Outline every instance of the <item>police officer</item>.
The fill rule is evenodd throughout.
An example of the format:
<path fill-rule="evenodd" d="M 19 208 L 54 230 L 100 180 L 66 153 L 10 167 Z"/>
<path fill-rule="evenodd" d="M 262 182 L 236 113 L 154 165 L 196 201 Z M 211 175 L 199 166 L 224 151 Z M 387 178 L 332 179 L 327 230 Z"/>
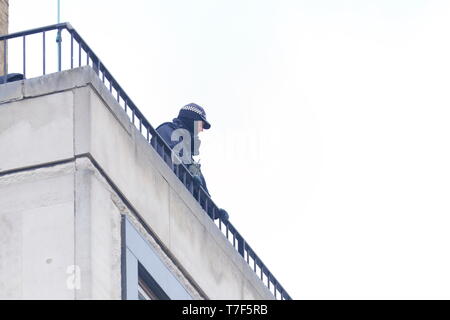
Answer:
<path fill-rule="evenodd" d="M 178 166 L 180 160 L 184 163 L 193 176 L 194 190 L 194 197 L 198 194 L 200 185 L 209 196 L 205 179 L 200 168 L 200 164 L 193 159 L 193 156 L 199 155 L 200 140 L 197 133 L 210 129 L 211 125 L 207 120 L 205 111 L 202 107 L 194 103 L 190 103 L 181 108 L 177 117 L 170 122 L 165 122 L 155 129 L 177 156 L 170 159 L 166 159 L 167 163 L 173 162 Z M 228 220 L 228 213 L 223 209 L 219 209 L 216 218 L 220 218 L 223 220 Z M 208 214 L 212 215 L 209 211 Z"/>

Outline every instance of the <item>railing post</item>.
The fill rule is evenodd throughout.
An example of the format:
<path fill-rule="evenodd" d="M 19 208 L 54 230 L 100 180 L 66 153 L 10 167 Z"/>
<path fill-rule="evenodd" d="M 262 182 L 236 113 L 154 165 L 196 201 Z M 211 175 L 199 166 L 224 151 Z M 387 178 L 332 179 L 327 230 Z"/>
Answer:
<path fill-rule="evenodd" d="M 23 76 L 25 80 L 26 78 L 26 36 L 23 36 Z"/>
<path fill-rule="evenodd" d="M 43 39 L 43 75 L 47 74 L 46 73 L 46 47 L 45 30 L 42 34 L 43 38 L 42 41 Z"/>
<path fill-rule="evenodd" d="M 7 64 L 8 46 L 6 38 L 3 42 L 3 59 L 4 57 L 3 66 L 3 70 L 4 76 L 3 83 L 6 83 L 7 79 L 7 73 L 8 71 Z"/>
<path fill-rule="evenodd" d="M 56 40 L 58 49 L 57 55 L 58 53 L 58 71 L 61 72 L 62 68 L 62 56 L 61 58 L 62 51 L 61 44 L 62 46 L 62 41 L 61 32 L 62 32 L 61 28 L 58 28 Z"/>
<path fill-rule="evenodd" d="M 238 243 L 238 251 L 241 256 L 244 257 L 244 240 L 240 234 L 237 234 L 236 237 L 236 239 Z"/>

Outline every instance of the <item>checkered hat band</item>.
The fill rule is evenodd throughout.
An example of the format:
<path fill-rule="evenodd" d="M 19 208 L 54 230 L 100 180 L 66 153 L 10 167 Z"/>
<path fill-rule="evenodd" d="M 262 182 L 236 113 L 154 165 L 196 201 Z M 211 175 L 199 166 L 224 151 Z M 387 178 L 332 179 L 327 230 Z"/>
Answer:
<path fill-rule="evenodd" d="M 205 117 L 205 114 L 200 110 L 195 107 L 191 106 L 187 105 L 189 106 L 185 106 L 181 109 L 184 110 L 186 110 L 194 112 L 204 117 Z"/>

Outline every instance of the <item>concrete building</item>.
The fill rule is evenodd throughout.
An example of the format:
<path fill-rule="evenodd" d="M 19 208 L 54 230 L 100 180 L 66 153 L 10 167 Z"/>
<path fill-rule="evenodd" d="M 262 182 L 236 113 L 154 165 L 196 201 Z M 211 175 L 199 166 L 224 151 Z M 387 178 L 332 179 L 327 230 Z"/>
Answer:
<path fill-rule="evenodd" d="M 234 244 L 207 214 L 199 202 L 156 151 L 140 128 L 143 122 L 133 123 L 128 112 L 102 81 L 97 68 L 84 66 L 64 71 L 0 85 L 0 227 L 0 299 L 273 299 L 281 287 L 270 290 L 271 275 L 248 251 L 238 250 Z M 97 58 L 92 55 L 94 65 Z M 100 68 L 108 76 L 107 70 Z"/>

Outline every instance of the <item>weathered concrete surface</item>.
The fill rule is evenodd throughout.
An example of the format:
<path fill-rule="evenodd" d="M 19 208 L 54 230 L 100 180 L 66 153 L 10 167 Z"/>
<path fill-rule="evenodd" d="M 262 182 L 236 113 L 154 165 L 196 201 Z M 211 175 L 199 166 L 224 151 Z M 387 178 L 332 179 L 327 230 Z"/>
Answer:
<path fill-rule="evenodd" d="M 81 270 L 81 288 L 75 292 L 77 299 L 88 299 L 117 300 L 121 299 L 121 230 L 120 225 L 121 221 L 120 212 L 111 199 L 111 194 L 105 182 L 98 178 L 92 165 L 87 158 L 76 159 L 76 170 L 75 174 L 76 186 L 75 192 L 76 196 L 75 209 L 75 242 L 76 252 L 75 263 Z"/>
<path fill-rule="evenodd" d="M 74 264 L 74 192 L 73 165 L 68 164 L 61 166 L 29 171 L 6 176 L 0 177 L 0 299 L 74 299 L 74 292 L 67 287 L 68 274 L 66 272 L 68 267 Z"/>
<path fill-rule="evenodd" d="M 23 98 L 23 81 L 14 81 L 14 82 L 3 84 L 2 85 L 0 92 L 0 102 L 3 103 L 16 100 L 19 100 Z"/>
<path fill-rule="evenodd" d="M 149 164 L 148 160 L 142 157 L 142 153 L 137 149 L 132 137 L 95 93 L 91 90 L 90 99 L 90 129 L 91 133 L 90 146 L 90 153 L 108 175 L 136 208 L 145 220 L 151 221 L 152 227 L 163 242 L 167 243 L 169 239 L 169 204 L 168 193 L 169 189 L 167 181 Z"/>
<path fill-rule="evenodd" d="M 171 189 L 170 196 L 171 226 L 171 238 L 170 249 L 188 271 L 190 270 L 191 275 L 198 283 L 201 288 L 208 288 L 207 294 L 215 299 L 232 299 L 241 298 L 242 287 L 245 281 L 244 276 L 231 259 L 225 254 L 216 241 L 211 235 L 207 227 L 199 222 L 197 218 L 190 210 L 178 195 Z"/>
<path fill-rule="evenodd" d="M 209 299 L 273 299 L 271 294 L 196 202 L 191 195 L 160 158 L 134 126 L 130 124 L 128 117 L 90 68 L 86 67 L 23 82 L 20 94 L 10 94 L 7 100 L 0 100 L 0 120 L 9 113 L 14 115 L 0 123 L 0 148 L 12 147 L 3 136 L 5 131 L 13 141 L 17 141 L 21 146 L 15 148 L 15 155 L 23 151 L 27 156 L 0 158 L 0 170 L 21 169 L 34 165 L 41 165 L 58 160 L 88 155 L 97 163 L 105 178 L 117 189 L 156 237 L 157 241 L 170 258 L 190 281 L 201 289 Z M 118 299 L 117 272 L 118 210 L 107 199 L 103 184 L 92 177 L 92 170 L 77 161 L 76 170 L 74 174 L 75 194 L 75 260 L 82 270 L 81 289 L 75 293 L 79 299 Z M 31 136 L 34 121 L 28 113 L 12 110 L 13 105 L 25 109 L 24 105 L 36 105 L 42 109 L 39 116 L 43 116 L 44 130 L 38 131 L 40 140 L 47 140 L 31 154 L 25 149 L 34 147 L 27 141 Z M 64 130 L 71 132 L 61 136 L 63 129 L 53 122 L 65 122 Z M 100 271 L 109 268 L 105 275 Z"/>
<path fill-rule="evenodd" d="M 52 162 L 73 157 L 73 93 L 70 91 L 7 103 L 0 105 L 0 145 L 2 152 L 0 159 L 0 172 Z"/>

